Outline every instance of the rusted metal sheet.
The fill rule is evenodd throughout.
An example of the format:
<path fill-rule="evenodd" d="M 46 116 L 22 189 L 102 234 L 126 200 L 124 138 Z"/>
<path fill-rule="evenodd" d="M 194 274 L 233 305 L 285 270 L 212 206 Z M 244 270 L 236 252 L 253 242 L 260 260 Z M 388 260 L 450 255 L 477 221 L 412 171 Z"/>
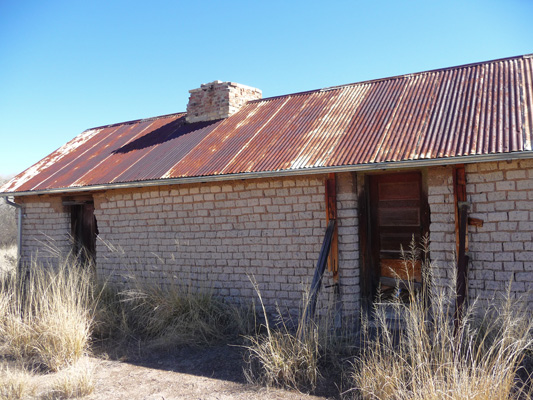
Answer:
<path fill-rule="evenodd" d="M 52 189 L 175 178 L 302 170 L 320 167 L 354 166 L 378 163 L 507 153 L 531 150 L 533 121 L 533 58 L 529 55 L 371 81 L 253 101 L 225 120 L 187 124 L 183 113 L 113 125 L 88 130 L 6 184 L 0 192 L 46 191 Z"/>

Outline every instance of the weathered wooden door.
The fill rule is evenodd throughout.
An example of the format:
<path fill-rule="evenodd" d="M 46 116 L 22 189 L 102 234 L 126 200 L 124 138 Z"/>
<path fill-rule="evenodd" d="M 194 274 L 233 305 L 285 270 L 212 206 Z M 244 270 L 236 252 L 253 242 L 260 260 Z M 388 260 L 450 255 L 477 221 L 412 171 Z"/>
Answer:
<path fill-rule="evenodd" d="M 367 294 L 374 300 L 379 286 L 384 300 L 393 293 L 398 278 L 405 281 L 409 280 L 410 287 L 420 287 L 422 282 L 421 263 L 416 263 L 414 267 L 407 268 L 402 259 L 401 248 L 408 252 L 413 237 L 418 245 L 421 237 L 428 231 L 427 199 L 422 186 L 422 176 L 420 172 L 389 174 L 369 176 L 367 180 L 368 217 L 367 226 L 369 244 L 367 248 L 367 270 L 365 276 L 371 282 L 366 282 Z"/>

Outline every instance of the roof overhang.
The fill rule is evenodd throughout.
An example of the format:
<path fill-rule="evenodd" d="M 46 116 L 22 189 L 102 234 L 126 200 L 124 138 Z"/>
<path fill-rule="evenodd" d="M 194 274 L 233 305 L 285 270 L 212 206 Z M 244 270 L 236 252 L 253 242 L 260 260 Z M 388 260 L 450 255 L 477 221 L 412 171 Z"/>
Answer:
<path fill-rule="evenodd" d="M 519 152 L 490 154 L 429 159 L 412 160 L 340 166 L 303 168 L 299 169 L 240 173 L 234 174 L 201 176 L 159 179 L 152 180 L 114 183 L 95 185 L 59 188 L 44 190 L 0 193 L 0 197 L 54 194 L 61 194 L 81 192 L 90 192 L 108 190 L 137 188 L 161 186 L 228 181 L 250 179 L 270 178 L 348 172 L 369 172 L 373 171 L 428 167 L 433 166 L 442 166 L 460 164 L 467 164 L 487 162 L 508 161 L 533 158 L 533 151 L 523 151 Z"/>

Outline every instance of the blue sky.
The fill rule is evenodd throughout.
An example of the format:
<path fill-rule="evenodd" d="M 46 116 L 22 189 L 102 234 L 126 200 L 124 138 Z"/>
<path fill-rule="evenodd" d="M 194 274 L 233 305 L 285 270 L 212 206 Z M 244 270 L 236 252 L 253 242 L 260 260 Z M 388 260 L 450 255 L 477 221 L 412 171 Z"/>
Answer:
<path fill-rule="evenodd" d="M 473 1 L 278 1 L 121 1 L 38 1 L 0 0 L 0 177 L 19 173 L 86 129 L 107 124 L 171 113 L 185 110 L 189 90 L 216 79 L 236 82 L 260 88 L 265 97 L 523 54 L 533 53 L 533 0 Z"/>

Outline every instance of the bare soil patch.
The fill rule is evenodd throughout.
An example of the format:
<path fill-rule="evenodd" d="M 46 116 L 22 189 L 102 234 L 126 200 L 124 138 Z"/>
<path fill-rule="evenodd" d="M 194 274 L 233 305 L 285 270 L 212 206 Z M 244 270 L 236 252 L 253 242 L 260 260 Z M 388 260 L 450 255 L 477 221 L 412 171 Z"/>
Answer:
<path fill-rule="evenodd" d="M 148 399 L 152 400 L 161 399 L 243 399 L 281 399 L 285 400 L 308 399 L 324 400 L 337 398 L 338 390 L 330 380 L 324 380 L 318 390 L 319 394 L 314 396 L 297 392 L 271 388 L 261 388 L 247 384 L 243 371 L 244 356 L 242 347 L 223 344 L 218 346 L 206 348 L 181 348 L 170 351 L 152 350 L 131 346 L 128 350 L 128 355 L 118 358 L 110 352 L 108 359 L 101 355 L 92 359 L 95 364 L 95 392 L 85 398 L 90 400 L 119 399 Z"/>

